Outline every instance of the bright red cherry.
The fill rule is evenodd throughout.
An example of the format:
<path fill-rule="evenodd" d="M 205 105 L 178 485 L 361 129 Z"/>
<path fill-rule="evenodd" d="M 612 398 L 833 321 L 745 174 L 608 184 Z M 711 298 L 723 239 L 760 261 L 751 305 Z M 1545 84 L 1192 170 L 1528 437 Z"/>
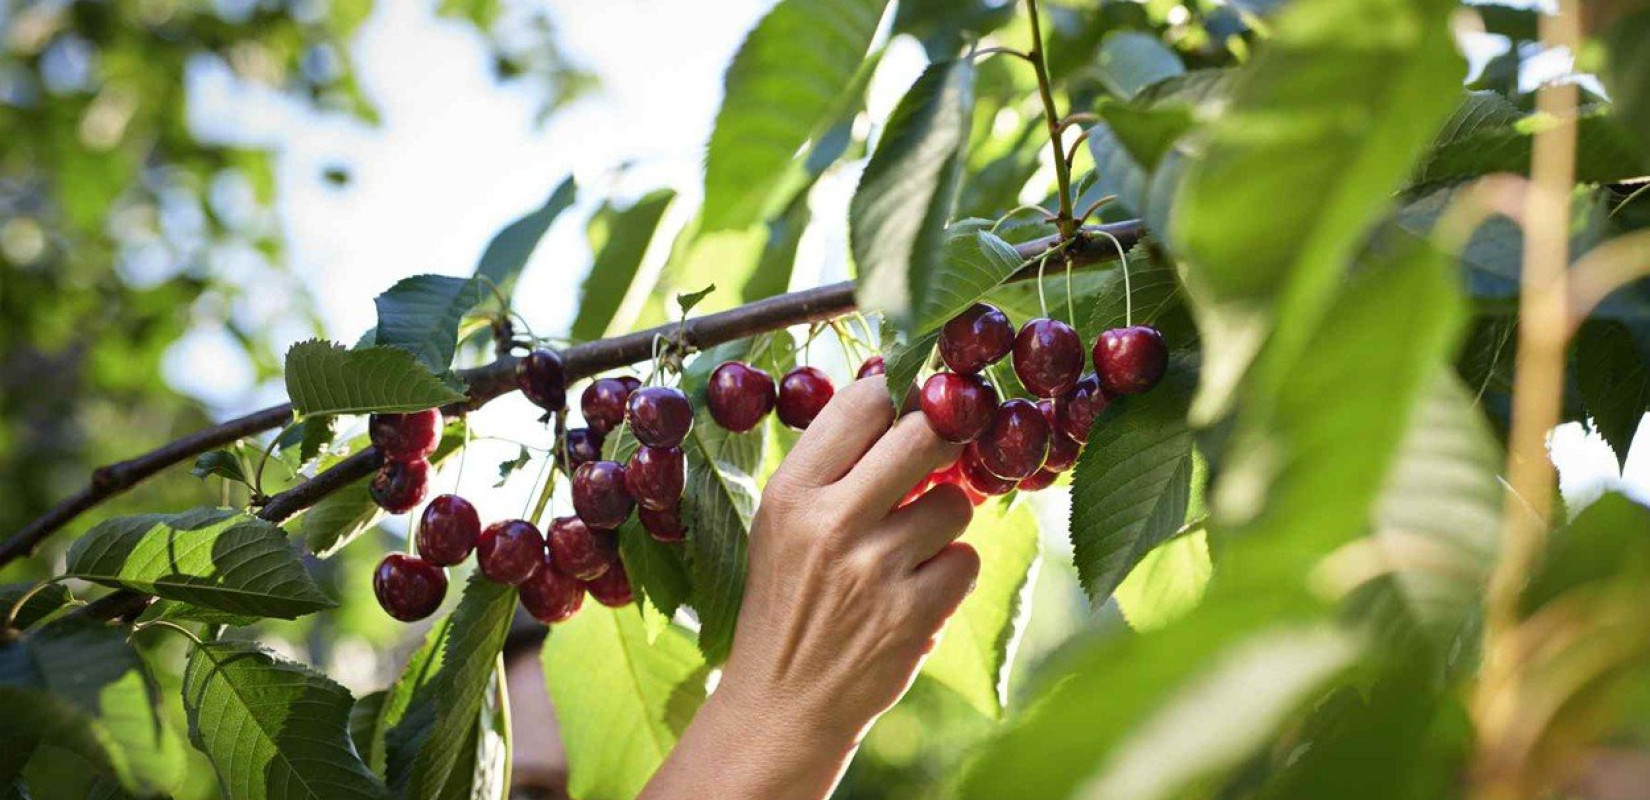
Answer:
<path fill-rule="evenodd" d="M 1103 332 L 1094 345 L 1093 354 L 1096 371 L 1104 388 L 1111 394 L 1138 394 L 1153 388 L 1163 377 L 1167 369 L 1168 351 L 1161 333 L 1149 326 L 1133 326 Z"/>
<path fill-rule="evenodd" d="M 545 624 L 555 624 L 568 620 L 581 608 L 585 593 L 584 585 L 580 581 L 562 574 L 552 568 L 552 558 L 547 552 L 539 569 L 519 587 L 521 605 L 536 619 Z"/>
<path fill-rule="evenodd" d="M 581 411 L 589 427 L 605 435 L 624 421 L 626 405 L 632 390 L 624 378 L 602 378 L 594 381 L 586 387 L 581 396 Z"/>
<path fill-rule="evenodd" d="M 625 468 L 616 462 L 603 460 L 588 462 L 579 466 L 574 473 L 572 483 L 574 508 L 578 516 L 592 528 L 615 529 L 628 518 L 634 506 L 634 501 L 625 487 Z"/>
<path fill-rule="evenodd" d="M 418 552 L 424 559 L 441 566 L 456 565 L 468 557 L 476 544 L 481 528 L 478 514 L 474 506 L 462 497 L 452 494 L 443 494 L 433 499 L 422 512 L 417 534 Z"/>
<path fill-rule="evenodd" d="M 418 505 L 427 494 L 429 462 L 419 459 L 410 461 L 385 460 L 369 484 L 369 494 L 375 503 L 392 514 L 406 513 Z"/>
<path fill-rule="evenodd" d="M 368 430 L 370 440 L 388 460 L 411 461 L 425 459 L 436 451 L 442 432 L 442 416 L 438 408 L 426 410 L 404 414 L 374 414 L 370 416 Z"/>
<path fill-rule="evenodd" d="M 622 563 L 615 560 L 609 569 L 596 579 L 585 583 L 586 590 L 600 603 L 609 607 L 622 607 L 630 604 L 633 600 L 633 594 L 626 571 Z"/>
<path fill-rule="evenodd" d="M 1055 401 L 1057 428 L 1068 437 L 1080 444 L 1086 443 L 1095 420 L 1109 405 L 1110 397 L 1101 386 L 1098 378 L 1092 374 L 1081 379 L 1073 390 Z"/>
<path fill-rule="evenodd" d="M 576 515 L 554 519 L 549 530 L 548 544 L 551 564 L 564 575 L 584 581 L 599 577 L 617 558 L 618 548 L 617 535 L 610 531 L 594 530 Z"/>
<path fill-rule="evenodd" d="M 563 359 L 557 351 L 546 349 L 535 349 L 517 363 L 515 376 L 518 387 L 531 402 L 548 411 L 558 411 L 566 405 L 566 376 Z"/>
<path fill-rule="evenodd" d="M 683 541 L 686 535 L 686 529 L 680 517 L 680 506 L 661 510 L 656 510 L 643 507 L 638 509 L 637 514 L 644 529 L 657 541 L 671 543 Z"/>
<path fill-rule="evenodd" d="M 718 425 L 731 432 L 745 432 L 755 427 L 775 406 L 777 393 L 774 381 L 768 373 L 743 362 L 729 361 L 718 366 L 712 374 L 706 390 L 706 399 L 709 412 Z"/>
<path fill-rule="evenodd" d="M 627 420 L 634 435 L 642 444 L 657 447 L 678 447 L 692 429 L 694 413 L 687 397 L 681 390 L 670 387 L 655 386 L 638 389 L 629 396 Z"/>
<path fill-rule="evenodd" d="M 1030 477 L 1043 466 L 1046 459 L 1050 429 L 1041 411 L 1032 402 L 1021 399 L 1010 399 L 999 406 L 987 431 L 972 444 L 980 464 L 999 477 L 1016 481 Z"/>
<path fill-rule="evenodd" d="M 1058 424 L 1056 402 L 1045 399 L 1038 401 L 1037 405 L 1048 424 L 1050 429 L 1048 454 L 1043 466 L 1045 471 L 1064 472 L 1072 467 L 1080 454 L 1081 446 L 1063 433 Z"/>
<path fill-rule="evenodd" d="M 834 387 L 828 376 L 819 369 L 809 366 L 803 366 L 790 371 L 780 382 L 777 404 L 778 419 L 789 427 L 800 430 L 808 427 L 834 395 Z"/>
<path fill-rule="evenodd" d="M 886 374 L 885 360 L 882 356 L 871 356 L 862 363 L 856 375 L 856 379 L 861 379 L 875 375 L 882 375 Z"/>
<path fill-rule="evenodd" d="M 1013 369 L 1024 387 L 1035 396 L 1048 398 L 1060 396 L 1070 391 L 1078 381 L 1086 360 L 1082 341 L 1076 330 L 1062 321 L 1044 318 L 1027 321 L 1016 337 L 1013 353 Z"/>
<path fill-rule="evenodd" d="M 382 608 L 395 619 L 407 622 L 423 619 L 434 613 L 440 605 L 447 591 L 448 581 L 444 570 L 439 566 L 420 558 L 402 553 L 391 553 L 382 560 L 374 572 L 373 583 L 374 592 Z"/>
<path fill-rule="evenodd" d="M 518 585 L 530 578 L 541 566 L 545 547 L 544 537 L 532 523 L 517 519 L 495 522 L 484 529 L 479 537 L 476 549 L 478 566 L 483 575 L 494 582 L 509 585 Z"/>
<path fill-rule="evenodd" d="M 942 326 L 938 342 L 939 351 L 944 362 L 952 371 L 963 374 L 974 374 L 1008 354 L 1014 345 L 1015 332 L 1007 316 L 993 305 L 976 303 Z"/>
<path fill-rule="evenodd" d="M 1045 468 L 1030 477 L 1019 482 L 1016 488 L 1022 491 L 1039 491 L 1053 484 L 1058 479 L 1060 472 Z"/>
<path fill-rule="evenodd" d="M 932 428 L 942 439 L 956 443 L 966 443 L 978 438 L 990 425 L 998 403 L 997 391 L 979 376 L 942 372 L 930 376 L 921 388 L 920 407 Z"/>
<path fill-rule="evenodd" d="M 566 469 L 570 472 L 585 462 L 601 460 L 605 436 L 595 429 L 586 427 L 567 430 L 565 445 L 568 465 Z"/>
<path fill-rule="evenodd" d="M 970 444 L 965 450 L 958 463 L 958 468 L 962 486 L 976 495 L 995 496 L 1006 494 L 1017 486 L 1017 481 L 1002 478 L 994 474 L 982 463 L 975 444 Z M 983 499 L 974 502 L 977 506 Z"/>
<path fill-rule="evenodd" d="M 625 470 L 625 485 L 627 491 L 641 507 L 656 510 L 673 508 L 678 505 L 682 497 L 685 481 L 684 459 L 682 450 L 677 447 L 661 448 L 642 445 L 632 456 Z"/>

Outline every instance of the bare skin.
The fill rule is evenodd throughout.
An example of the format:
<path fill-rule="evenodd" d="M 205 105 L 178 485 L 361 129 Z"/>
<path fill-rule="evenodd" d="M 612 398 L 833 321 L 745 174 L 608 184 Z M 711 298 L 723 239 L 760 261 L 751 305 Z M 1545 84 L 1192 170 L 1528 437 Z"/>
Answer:
<path fill-rule="evenodd" d="M 901 498 L 930 472 L 955 460 L 961 447 L 940 440 L 919 414 L 895 422 L 883 376 L 858 380 L 837 395 L 804 434 L 766 488 L 752 528 L 747 587 L 732 651 L 720 683 L 641 796 L 645 800 L 816 800 L 830 796 L 870 723 L 904 694 L 943 625 L 971 589 L 980 567 L 977 553 L 958 541 L 973 510 L 962 490 L 945 484 L 895 512 Z"/>

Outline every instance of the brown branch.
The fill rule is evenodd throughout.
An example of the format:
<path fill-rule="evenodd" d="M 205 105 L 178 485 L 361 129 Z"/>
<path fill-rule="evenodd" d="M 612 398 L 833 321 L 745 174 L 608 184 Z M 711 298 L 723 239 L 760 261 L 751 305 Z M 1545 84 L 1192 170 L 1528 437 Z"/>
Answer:
<path fill-rule="evenodd" d="M 786 327 L 831 319 L 855 309 L 854 284 L 849 281 L 767 298 L 737 308 L 603 340 L 575 345 L 562 350 L 569 382 L 652 358 L 655 338 L 681 336 L 687 345 L 701 349 Z M 0 546 L 0 566 L 31 552 L 40 542 L 75 517 L 170 465 L 244 437 L 279 427 L 291 419 L 292 407 L 284 403 L 193 434 L 131 460 L 98 470 L 91 485 L 38 518 Z M 347 458 L 308 481 L 272 497 L 258 515 L 276 523 L 311 506 L 330 493 L 371 473 L 378 465 L 377 453 L 371 447 Z M 468 401 L 442 409 L 449 417 L 464 414 L 516 389 L 514 373 L 517 359 L 508 355 L 482 367 L 459 371 L 468 388 Z M 1101 230 L 1116 238 L 1124 249 L 1132 247 L 1144 233 L 1138 220 L 1084 227 L 1065 250 L 1079 267 L 1117 258 L 1117 250 Z M 1058 234 L 1016 245 L 1020 258 L 1030 261 L 1060 243 Z M 1031 264 L 1010 276 L 1009 281 L 1035 279 L 1037 269 Z"/>

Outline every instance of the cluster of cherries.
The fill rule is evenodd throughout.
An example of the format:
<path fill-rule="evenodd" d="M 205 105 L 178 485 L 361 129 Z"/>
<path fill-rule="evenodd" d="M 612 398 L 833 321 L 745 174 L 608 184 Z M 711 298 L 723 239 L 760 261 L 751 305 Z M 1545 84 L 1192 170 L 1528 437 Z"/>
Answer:
<path fill-rule="evenodd" d="M 957 462 L 932 474 L 906 497 L 911 501 L 938 483 L 953 483 L 964 489 L 975 502 L 1016 489 L 1035 491 L 1047 487 L 1075 464 L 1093 423 L 1115 396 L 1147 392 L 1164 377 L 1169 352 L 1159 331 L 1146 325 L 1105 330 L 1092 347 L 1094 371 L 1084 376 L 1086 350 L 1076 329 L 1061 321 L 1042 317 L 1028 321 L 1016 332 L 1001 309 L 978 302 L 944 325 L 937 344 L 941 358 L 948 369 L 930 376 L 920 389 L 920 407 L 935 433 L 947 441 L 968 445 Z M 1015 398 L 1000 402 L 997 390 L 979 374 L 984 368 L 1011 354 L 1014 374 L 1037 402 Z"/>

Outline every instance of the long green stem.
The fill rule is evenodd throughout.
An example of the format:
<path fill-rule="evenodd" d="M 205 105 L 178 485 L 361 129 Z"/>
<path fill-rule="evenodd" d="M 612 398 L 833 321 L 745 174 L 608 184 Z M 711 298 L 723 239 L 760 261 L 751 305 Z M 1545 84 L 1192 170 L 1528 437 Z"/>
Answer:
<path fill-rule="evenodd" d="M 1026 6 L 1030 17 L 1033 45 L 1028 53 L 1035 72 L 1049 130 L 1059 195 L 1059 209 L 1056 225 L 1062 237 L 1067 240 L 1075 234 L 1077 225 L 1073 214 L 1071 190 L 1070 167 L 1061 143 L 1062 119 L 1056 108 L 1041 31 L 1037 0 L 1026 0 Z"/>

